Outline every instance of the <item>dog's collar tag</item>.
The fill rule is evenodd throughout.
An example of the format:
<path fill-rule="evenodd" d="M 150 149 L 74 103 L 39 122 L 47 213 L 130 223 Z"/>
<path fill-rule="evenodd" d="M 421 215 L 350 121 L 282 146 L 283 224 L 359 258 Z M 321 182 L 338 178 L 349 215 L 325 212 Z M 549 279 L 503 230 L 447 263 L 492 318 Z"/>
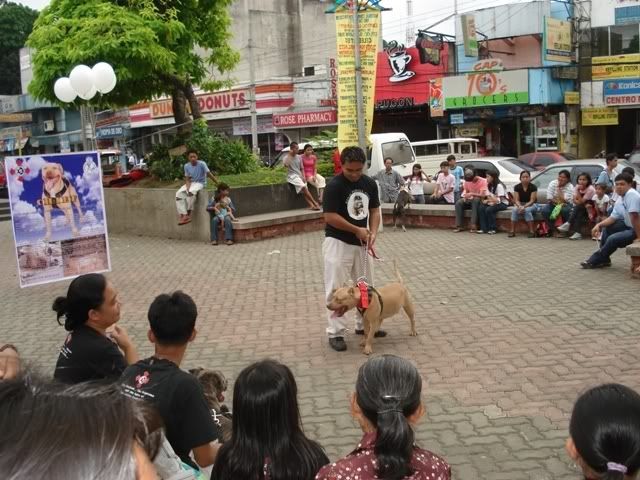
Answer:
<path fill-rule="evenodd" d="M 357 285 L 360 291 L 360 308 L 365 309 L 369 308 L 369 295 L 368 286 L 365 281 L 360 281 Z"/>

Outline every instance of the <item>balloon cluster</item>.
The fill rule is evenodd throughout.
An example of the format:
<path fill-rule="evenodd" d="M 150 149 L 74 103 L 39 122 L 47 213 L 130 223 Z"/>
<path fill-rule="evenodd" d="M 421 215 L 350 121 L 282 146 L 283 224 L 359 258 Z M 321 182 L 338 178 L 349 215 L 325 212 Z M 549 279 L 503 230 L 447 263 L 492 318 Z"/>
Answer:
<path fill-rule="evenodd" d="M 105 62 L 101 62 L 96 64 L 93 68 L 81 64 L 74 67 L 68 77 L 59 78 L 54 85 L 54 93 L 59 100 L 66 103 L 72 102 L 78 97 L 84 100 L 91 100 L 98 93 L 105 94 L 110 92 L 115 88 L 117 81 L 115 73 L 111 65 Z"/>

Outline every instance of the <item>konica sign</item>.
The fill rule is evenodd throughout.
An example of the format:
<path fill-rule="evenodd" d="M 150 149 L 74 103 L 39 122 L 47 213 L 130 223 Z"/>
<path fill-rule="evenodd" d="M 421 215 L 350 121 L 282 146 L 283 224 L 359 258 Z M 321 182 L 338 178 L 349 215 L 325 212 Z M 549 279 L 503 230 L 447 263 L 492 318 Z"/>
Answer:
<path fill-rule="evenodd" d="M 635 79 L 606 80 L 604 81 L 603 90 L 604 98 L 606 106 L 627 106 L 640 105 L 640 78 L 633 78 Z"/>

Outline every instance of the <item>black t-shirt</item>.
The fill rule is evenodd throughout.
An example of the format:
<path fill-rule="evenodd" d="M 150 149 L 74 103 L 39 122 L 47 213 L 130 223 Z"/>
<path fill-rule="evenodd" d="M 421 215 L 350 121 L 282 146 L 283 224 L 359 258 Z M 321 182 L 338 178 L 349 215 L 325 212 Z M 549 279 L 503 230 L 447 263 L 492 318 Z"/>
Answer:
<path fill-rule="evenodd" d="M 531 195 L 533 192 L 537 192 L 537 186 L 531 183 L 530 183 L 526 192 L 523 188 L 523 185 L 520 183 L 514 187 L 514 191 L 518 193 L 519 197 L 519 201 L 521 204 L 525 204 L 529 202 L 531 198 Z"/>
<path fill-rule="evenodd" d="M 88 381 L 96 381 L 103 380 L 107 382 L 116 382 L 127 366 L 124 356 L 114 342 L 89 326 L 83 325 L 69 333 L 60 351 L 54 374 L 54 378 L 62 382 L 72 384 Z"/>
<path fill-rule="evenodd" d="M 366 228 L 370 209 L 378 208 L 380 204 L 376 182 L 369 177 L 364 175 L 356 182 L 349 181 L 343 174 L 334 177 L 328 184 L 324 192 L 323 209 L 324 213 L 337 213 L 353 225 Z M 325 230 L 325 235 L 353 245 L 362 245 L 355 234 L 341 230 L 327 224 Z"/>
<path fill-rule="evenodd" d="M 151 357 L 127 367 L 121 378 L 124 394 L 132 398 L 148 401 L 156 408 L 165 425 L 167 439 L 178 456 L 186 463 L 198 468 L 189 456 L 192 449 L 209 443 L 218 439 L 218 430 L 213 420 L 211 411 L 207 404 L 202 387 L 194 376 L 181 370 L 177 365 L 168 360 Z"/>

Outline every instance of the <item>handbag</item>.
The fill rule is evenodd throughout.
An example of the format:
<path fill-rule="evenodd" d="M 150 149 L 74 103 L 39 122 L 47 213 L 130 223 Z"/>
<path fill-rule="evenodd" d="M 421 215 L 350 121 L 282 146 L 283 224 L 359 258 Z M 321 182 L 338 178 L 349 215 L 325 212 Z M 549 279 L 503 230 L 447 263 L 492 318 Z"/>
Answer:
<path fill-rule="evenodd" d="M 562 210 L 563 204 L 556 204 L 550 215 L 550 220 L 556 220 L 559 216 L 560 215 Z"/>

